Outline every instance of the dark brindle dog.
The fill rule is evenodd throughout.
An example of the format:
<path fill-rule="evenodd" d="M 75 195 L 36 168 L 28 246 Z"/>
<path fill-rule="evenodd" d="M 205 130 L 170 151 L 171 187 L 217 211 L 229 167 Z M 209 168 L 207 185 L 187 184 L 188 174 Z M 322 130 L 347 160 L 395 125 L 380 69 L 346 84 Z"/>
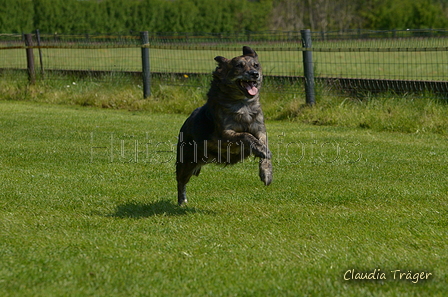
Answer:
<path fill-rule="evenodd" d="M 271 153 L 268 148 L 267 138 L 263 115 L 259 100 L 259 91 L 262 81 L 262 71 L 256 52 L 246 45 L 243 49 L 243 55 L 230 60 L 220 56 L 215 58 L 219 65 L 214 72 L 210 89 L 207 95 L 208 99 L 205 105 L 195 110 L 185 122 L 180 131 L 177 149 L 177 157 L 176 170 L 178 189 L 178 205 L 186 204 L 186 186 L 192 175 L 198 176 L 203 165 L 210 163 L 235 164 L 252 154 L 260 158 L 259 167 L 259 176 L 265 185 L 270 185 L 272 177 Z"/>

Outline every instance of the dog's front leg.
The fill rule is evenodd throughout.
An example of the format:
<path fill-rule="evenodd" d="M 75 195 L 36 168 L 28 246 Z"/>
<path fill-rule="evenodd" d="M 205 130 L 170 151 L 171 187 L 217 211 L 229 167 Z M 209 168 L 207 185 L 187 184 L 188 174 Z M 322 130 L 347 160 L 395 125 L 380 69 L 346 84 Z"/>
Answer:
<path fill-rule="evenodd" d="M 232 130 L 225 130 L 223 135 L 226 139 L 230 141 L 235 142 L 241 141 L 245 145 L 250 146 L 253 151 L 255 156 L 260 158 L 259 167 L 259 176 L 261 180 L 265 185 L 269 185 L 272 181 L 273 176 L 272 172 L 271 153 L 268 147 L 267 138 L 266 133 L 259 133 L 258 138 L 252 134 L 244 132 L 236 132 Z"/>
<path fill-rule="evenodd" d="M 272 173 L 272 164 L 270 159 L 265 159 L 261 158 L 259 164 L 259 176 L 261 180 L 266 186 L 270 184 L 271 184 L 273 176 Z"/>
<path fill-rule="evenodd" d="M 237 132 L 233 130 L 224 130 L 222 135 L 224 139 L 235 143 L 242 142 L 245 146 L 250 147 L 256 157 L 259 157 L 263 159 L 271 159 L 271 153 L 267 146 L 268 145 L 264 143 L 259 139 L 258 139 L 253 135 L 249 133 L 245 132 Z"/>
<path fill-rule="evenodd" d="M 270 158 L 261 158 L 259 164 L 259 176 L 261 180 L 266 186 L 270 184 L 271 184 L 273 176 L 272 171 L 272 163 Z M 269 150 L 268 147 L 267 135 L 263 132 L 259 137 L 260 142 L 266 147 L 266 150 Z"/>

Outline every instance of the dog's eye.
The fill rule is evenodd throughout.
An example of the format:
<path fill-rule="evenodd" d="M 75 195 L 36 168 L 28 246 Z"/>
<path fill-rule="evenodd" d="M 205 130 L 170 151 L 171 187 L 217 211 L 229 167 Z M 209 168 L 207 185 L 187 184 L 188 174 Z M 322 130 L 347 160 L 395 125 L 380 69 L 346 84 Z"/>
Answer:
<path fill-rule="evenodd" d="M 255 63 L 254 66 L 255 68 L 259 68 L 259 64 L 257 63 Z"/>
<path fill-rule="evenodd" d="M 241 68 L 245 67 L 244 66 L 243 62 L 240 62 L 236 64 L 236 67 Z"/>

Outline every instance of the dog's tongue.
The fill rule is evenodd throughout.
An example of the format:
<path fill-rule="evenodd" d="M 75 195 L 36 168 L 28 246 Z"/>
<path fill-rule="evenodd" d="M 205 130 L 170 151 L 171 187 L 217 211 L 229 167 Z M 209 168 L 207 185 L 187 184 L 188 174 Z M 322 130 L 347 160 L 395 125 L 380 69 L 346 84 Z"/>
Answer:
<path fill-rule="evenodd" d="M 244 85 L 246 89 L 251 96 L 255 96 L 258 92 L 258 89 L 255 87 L 253 82 L 244 82 Z"/>

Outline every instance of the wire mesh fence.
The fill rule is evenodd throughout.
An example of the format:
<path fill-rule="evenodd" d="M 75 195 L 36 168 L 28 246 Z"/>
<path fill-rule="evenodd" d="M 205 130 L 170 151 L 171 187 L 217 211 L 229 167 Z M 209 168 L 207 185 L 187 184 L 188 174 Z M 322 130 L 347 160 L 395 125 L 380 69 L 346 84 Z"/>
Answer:
<path fill-rule="evenodd" d="M 139 32 L 133 32 L 121 35 L 100 34 L 96 35 L 71 35 L 49 34 L 34 35 L 32 46 L 36 62 L 36 73 L 79 73 L 95 75 L 99 81 L 113 77 L 100 75 L 106 73 L 138 73 L 142 71 L 141 47 L 149 47 L 151 74 L 175 76 L 209 75 L 216 68 L 214 57 L 219 55 L 229 58 L 240 55 L 242 46 L 249 45 L 258 52 L 265 76 L 274 81 L 277 87 L 270 90 L 276 92 L 302 92 L 304 75 L 302 51 L 311 50 L 313 54 L 313 66 L 317 87 L 337 95 L 342 95 L 384 91 L 401 92 L 432 92 L 446 96 L 448 92 L 448 30 L 432 30 L 376 31 L 356 30 L 347 32 L 312 32 L 312 49 L 304 49 L 300 32 L 247 32 L 230 34 L 184 33 L 149 33 L 149 44 L 143 45 Z M 0 34 L 0 69 L 28 69 L 23 35 L 13 34 Z M 176 79 L 168 79 L 166 83 L 176 83 Z M 52 76 L 45 79 L 58 79 L 60 76 Z"/>

